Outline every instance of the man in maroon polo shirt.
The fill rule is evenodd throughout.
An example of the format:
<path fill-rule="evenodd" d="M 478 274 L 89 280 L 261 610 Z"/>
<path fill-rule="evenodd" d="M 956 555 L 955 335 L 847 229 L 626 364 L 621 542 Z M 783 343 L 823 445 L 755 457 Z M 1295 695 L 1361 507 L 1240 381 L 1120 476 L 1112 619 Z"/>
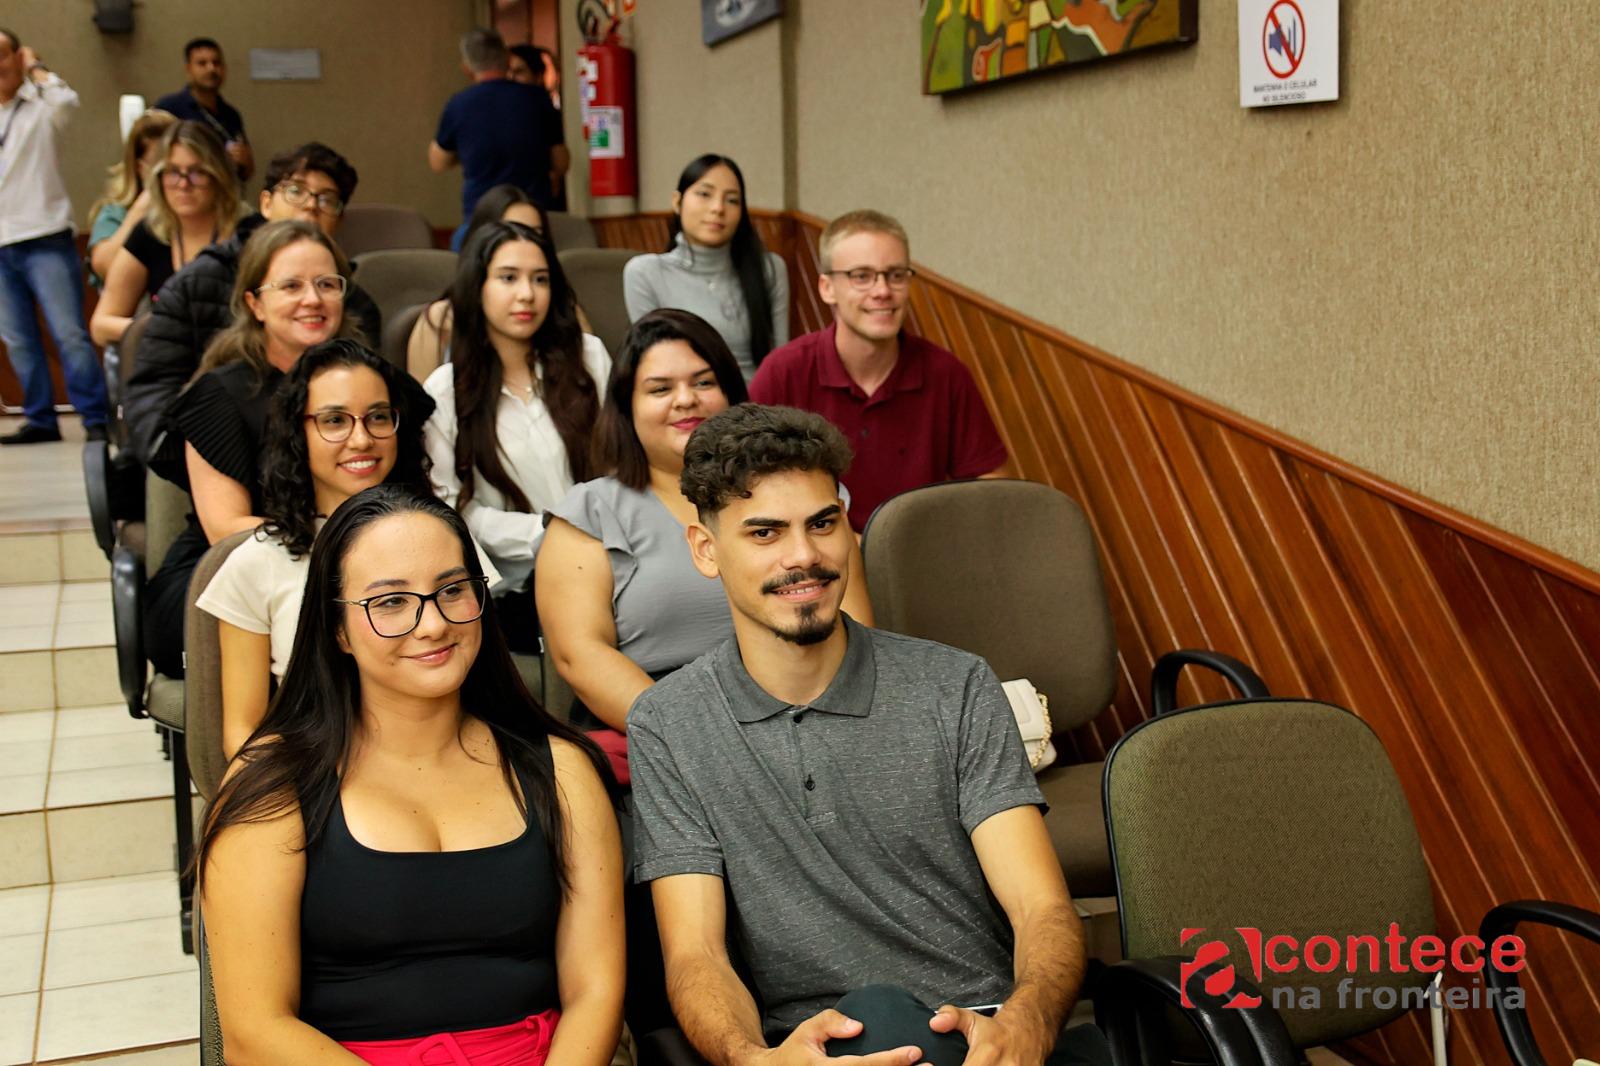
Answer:
<path fill-rule="evenodd" d="M 749 388 L 756 403 L 788 405 L 822 414 L 845 433 L 856 455 L 846 479 L 851 497 L 849 519 L 859 533 L 876 506 L 897 493 L 940 481 L 995 476 L 1009 457 L 969 371 L 953 354 L 903 330 L 911 277 L 909 243 L 902 225 L 876 210 L 858 210 L 835 218 L 821 236 L 819 294 L 835 311 L 835 325 L 794 340 L 765 356 Z"/>

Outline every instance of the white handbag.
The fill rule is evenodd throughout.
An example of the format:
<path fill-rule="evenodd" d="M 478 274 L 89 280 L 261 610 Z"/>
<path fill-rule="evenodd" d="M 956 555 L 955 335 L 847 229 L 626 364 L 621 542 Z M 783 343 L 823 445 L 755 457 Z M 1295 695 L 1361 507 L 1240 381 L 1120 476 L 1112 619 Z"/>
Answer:
<path fill-rule="evenodd" d="M 1002 686 L 1012 709 L 1031 769 L 1037 773 L 1051 766 L 1058 756 L 1052 740 L 1052 731 L 1047 699 L 1026 678 L 1003 682 Z"/>

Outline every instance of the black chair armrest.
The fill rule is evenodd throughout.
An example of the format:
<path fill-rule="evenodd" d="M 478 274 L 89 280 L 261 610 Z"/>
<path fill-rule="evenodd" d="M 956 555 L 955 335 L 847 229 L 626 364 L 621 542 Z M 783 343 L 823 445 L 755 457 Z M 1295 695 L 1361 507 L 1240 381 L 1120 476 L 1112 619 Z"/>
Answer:
<path fill-rule="evenodd" d="M 145 699 L 147 667 L 143 645 L 143 596 L 146 577 L 143 552 L 126 543 L 119 542 L 113 548 L 111 560 L 112 600 L 119 681 L 130 715 L 135 718 L 146 718 Z"/>
<path fill-rule="evenodd" d="M 1300 1059 L 1277 1012 L 1264 1000 L 1260 1006 L 1249 1008 L 1225 1007 L 1199 993 L 1203 978 L 1221 967 L 1220 961 L 1190 977 L 1197 996 L 1192 1007 L 1183 1007 L 1182 960 L 1176 956 L 1127 960 L 1108 967 L 1099 975 L 1095 991 L 1096 1020 L 1110 1044 L 1114 1066 L 1165 1066 L 1172 1061 L 1165 1034 L 1166 1008 L 1176 1008 L 1199 1032 L 1218 1066 L 1296 1066 Z M 1232 991 L 1259 994 L 1247 978 L 1236 976 Z"/>
<path fill-rule="evenodd" d="M 1250 666 L 1232 656 L 1204 649 L 1180 649 L 1163 654 L 1157 661 L 1152 672 L 1152 715 L 1157 716 L 1175 710 L 1177 679 L 1182 669 L 1189 665 L 1203 666 L 1221 675 L 1246 699 L 1265 698 L 1271 695 L 1266 683 Z"/>
<path fill-rule="evenodd" d="M 1541 900 L 1519 900 L 1498 905 L 1489 911 L 1480 924 L 1478 935 L 1485 945 L 1485 952 L 1500 937 L 1514 933 L 1518 925 L 1525 922 L 1549 926 L 1600 943 L 1600 914 L 1573 905 Z M 1540 1052 L 1524 1008 L 1507 1005 L 1507 994 L 1520 986 L 1518 974 L 1503 971 L 1486 961 L 1483 972 L 1487 985 L 1496 991 L 1492 1004 L 1498 1026 L 1507 1049 L 1517 1066 L 1547 1066 L 1547 1061 Z"/>
<path fill-rule="evenodd" d="M 82 453 L 82 464 L 92 529 L 97 543 L 109 560 L 114 544 L 114 525 L 112 511 L 111 462 L 108 442 L 102 440 L 85 442 Z"/>

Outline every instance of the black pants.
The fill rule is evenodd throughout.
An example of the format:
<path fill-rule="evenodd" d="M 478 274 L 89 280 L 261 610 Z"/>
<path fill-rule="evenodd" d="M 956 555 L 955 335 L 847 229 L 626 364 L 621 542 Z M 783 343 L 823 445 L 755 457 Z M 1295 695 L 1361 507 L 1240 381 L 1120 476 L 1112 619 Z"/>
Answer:
<path fill-rule="evenodd" d="M 939 1034 L 927 1027 L 936 1010 L 900 987 L 874 984 L 849 992 L 834 1005 L 841 1013 L 863 1023 L 863 1032 L 854 1038 L 829 1040 L 825 1046 L 829 1056 L 864 1055 L 914 1044 L 923 1051 L 921 1061 L 936 1066 L 962 1066 L 969 1047 L 960 1032 Z M 1082 1025 L 1063 1031 L 1044 1066 L 1111 1066 L 1110 1050 L 1103 1034 L 1093 1025 Z"/>
<path fill-rule="evenodd" d="M 145 654 L 157 672 L 171 678 L 182 678 L 184 674 L 184 635 L 185 615 L 190 579 L 199 560 L 210 546 L 197 524 L 191 523 L 173 542 L 156 574 L 150 578 L 145 588 L 142 619 Z"/>
<path fill-rule="evenodd" d="M 533 591 L 529 588 L 505 593 L 495 598 L 495 614 L 502 633 L 510 650 L 515 653 L 540 655 L 539 632 Z"/>

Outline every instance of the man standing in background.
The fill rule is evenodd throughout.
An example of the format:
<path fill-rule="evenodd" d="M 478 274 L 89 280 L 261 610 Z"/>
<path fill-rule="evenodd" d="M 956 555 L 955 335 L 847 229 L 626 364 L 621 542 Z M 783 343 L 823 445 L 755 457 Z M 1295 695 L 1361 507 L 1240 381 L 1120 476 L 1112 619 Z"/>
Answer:
<path fill-rule="evenodd" d="M 155 107 L 175 115 L 181 119 L 198 121 L 210 126 L 224 143 L 229 158 L 235 166 L 242 182 L 253 174 L 253 154 L 245 134 L 241 114 L 219 95 L 226 76 L 226 66 L 221 46 L 209 37 L 198 37 L 186 43 L 184 50 L 187 83 L 185 87 L 158 100 Z"/>
<path fill-rule="evenodd" d="M 442 114 L 435 137 L 427 149 L 430 168 L 440 174 L 459 164 L 463 169 L 462 222 L 452 239 L 451 249 L 459 250 L 467 221 L 482 194 L 496 185 L 511 183 L 526 192 L 543 207 L 551 207 L 551 174 L 565 172 L 570 162 L 559 114 L 543 87 L 517 83 L 508 78 L 509 52 L 501 36 L 490 29 L 473 29 L 461 39 L 462 65 L 475 84 L 451 97 Z"/>
<path fill-rule="evenodd" d="M 68 392 L 90 439 L 105 439 L 106 389 L 97 354 L 86 329 L 83 307 L 83 268 L 73 237 L 72 210 L 60 168 L 60 136 L 79 101 L 78 95 L 10 31 L 0 29 L 0 336 L 23 387 L 26 423 L 20 430 L 0 438 L 0 444 L 20 444 L 60 440 L 50 371 L 37 320 L 41 310 L 62 359 Z"/>

